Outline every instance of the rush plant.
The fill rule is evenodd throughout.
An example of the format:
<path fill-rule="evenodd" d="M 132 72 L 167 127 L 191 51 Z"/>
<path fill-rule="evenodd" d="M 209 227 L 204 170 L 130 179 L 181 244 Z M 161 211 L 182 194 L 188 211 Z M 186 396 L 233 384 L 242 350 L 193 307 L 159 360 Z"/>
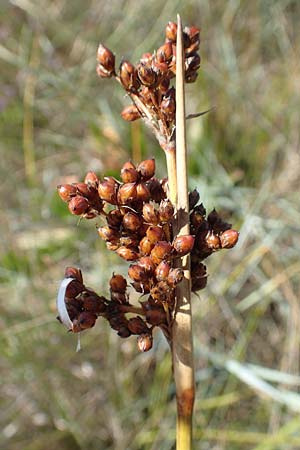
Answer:
<path fill-rule="evenodd" d="M 207 282 L 207 272 L 203 260 L 217 251 L 233 247 L 238 239 L 238 232 L 232 229 L 230 224 L 224 222 L 215 210 L 207 214 L 197 190 L 188 193 L 187 155 L 185 133 L 185 98 L 184 85 L 196 80 L 200 63 L 199 49 L 200 39 L 200 30 L 194 26 L 182 28 L 179 16 L 177 24 L 169 21 L 165 31 L 165 43 L 154 52 L 143 54 L 136 66 L 124 59 L 116 70 L 115 56 L 111 50 L 100 44 L 97 55 L 97 72 L 100 77 L 116 80 L 126 92 L 132 103 L 121 112 L 123 119 L 129 122 L 142 119 L 153 132 L 166 156 L 167 176 L 161 179 L 155 178 L 155 159 L 149 159 L 139 162 L 126 161 L 122 166 L 119 180 L 109 176 L 99 177 L 93 172 L 88 172 L 83 182 L 58 186 L 58 192 L 62 200 L 66 202 L 71 213 L 88 220 L 101 216 L 106 224 L 98 228 L 98 236 L 105 241 L 108 250 L 115 252 L 129 264 L 127 281 L 122 275 L 113 273 L 110 282 L 110 299 L 85 286 L 80 269 L 68 266 L 60 287 L 57 302 L 60 321 L 72 332 L 77 333 L 93 327 L 100 317 L 108 321 L 111 327 L 123 339 L 136 334 L 138 349 L 143 352 L 151 349 L 154 329 L 160 328 L 169 343 L 172 354 L 177 403 L 177 450 L 188 450 L 192 448 L 192 417 L 195 392 L 194 384 L 191 293 L 204 288 Z M 132 289 L 140 294 L 139 305 L 133 304 L 131 296 Z"/>

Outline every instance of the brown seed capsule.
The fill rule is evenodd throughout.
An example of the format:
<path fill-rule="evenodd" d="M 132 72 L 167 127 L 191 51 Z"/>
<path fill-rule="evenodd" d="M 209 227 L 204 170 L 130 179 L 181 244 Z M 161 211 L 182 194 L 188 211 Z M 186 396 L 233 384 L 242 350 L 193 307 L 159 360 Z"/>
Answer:
<path fill-rule="evenodd" d="M 74 279 L 74 281 L 70 282 L 71 283 L 67 286 L 65 294 L 67 298 L 74 298 L 82 292 L 83 292 L 85 288 L 82 282 L 76 280 L 78 279 Z"/>
<path fill-rule="evenodd" d="M 150 350 L 152 347 L 153 342 L 153 338 L 151 334 L 147 333 L 142 333 L 144 334 L 139 335 L 137 339 L 137 342 L 138 348 L 141 352 L 145 352 Z"/>
<path fill-rule="evenodd" d="M 157 211 L 152 203 L 145 203 L 143 207 L 143 212 L 142 210 L 144 220 L 148 223 L 152 224 L 153 225 L 157 225 L 159 221 L 159 216 L 158 211 Z"/>
<path fill-rule="evenodd" d="M 162 63 L 163 62 L 167 62 L 167 63 L 172 59 L 173 53 L 172 48 L 172 44 L 171 42 L 167 42 L 160 47 L 159 47 L 156 53 L 156 57 L 158 62 Z"/>
<path fill-rule="evenodd" d="M 221 247 L 224 248 L 228 249 L 233 247 L 235 246 L 237 242 L 239 237 L 239 233 L 235 230 L 234 229 L 230 229 L 225 231 L 220 235 L 220 237 Z"/>
<path fill-rule="evenodd" d="M 109 285 L 110 283 L 110 289 L 114 292 L 125 293 L 127 287 L 127 283 L 125 278 L 122 275 L 118 274 L 113 274 L 113 275 L 110 280 Z"/>
<path fill-rule="evenodd" d="M 100 182 L 98 186 L 98 192 L 101 199 L 109 203 L 114 205 L 117 204 L 117 194 L 119 185 L 118 184 L 116 180 L 112 177 L 105 177 L 103 182 Z"/>
<path fill-rule="evenodd" d="M 122 338 L 126 338 L 130 336 L 131 334 L 130 330 L 125 326 L 123 324 L 119 329 L 117 335 L 118 333 L 118 336 Z"/>
<path fill-rule="evenodd" d="M 189 209 L 190 211 L 196 206 L 200 199 L 200 195 L 196 188 L 193 191 L 189 192 Z"/>
<path fill-rule="evenodd" d="M 168 286 L 174 287 L 181 282 L 184 276 L 184 274 L 183 270 L 179 268 L 174 268 L 176 269 L 171 269 L 168 275 L 167 282 L 170 285 Z"/>
<path fill-rule="evenodd" d="M 81 270 L 79 268 L 71 267 L 66 267 L 65 272 L 65 278 L 73 278 L 77 280 L 78 281 L 83 284 L 83 279 Z"/>
<path fill-rule="evenodd" d="M 112 251 L 116 251 L 121 245 L 121 244 L 119 239 L 115 239 L 117 240 L 106 241 L 106 246 L 108 250 Z"/>
<path fill-rule="evenodd" d="M 165 117 L 168 121 L 171 121 L 175 119 L 175 114 L 176 108 L 175 101 L 173 98 L 167 97 L 163 99 L 160 105 L 160 108 Z"/>
<path fill-rule="evenodd" d="M 144 280 L 140 282 L 135 282 L 131 283 L 134 289 L 138 292 L 144 294 L 150 293 L 150 283 L 147 281 L 149 280 Z"/>
<path fill-rule="evenodd" d="M 81 215 L 88 211 L 89 205 L 89 203 L 87 199 L 81 196 L 74 196 L 76 197 L 72 197 L 68 204 L 68 207 L 70 212 L 75 215 Z"/>
<path fill-rule="evenodd" d="M 145 271 L 148 277 L 152 275 L 153 275 L 154 271 L 156 266 L 155 265 L 149 256 L 145 256 L 140 258 L 138 263 L 140 267 L 142 267 Z"/>
<path fill-rule="evenodd" d="M 97 176 L 93 171 L 89 171 L 86 175 L 84 181 L 87 185 L 91 186 L 96 189 L 98 188 L 99 180 Z"/>
<path fill-rule="evenodd" d="M 109 226 L 115 228 L 119 228 L 122 222 L 123 216 L 119 209 L 113 209 L 115 210 L 111 210 L 106 217 L 107 222 Z"/>
<path fill-rule="evenodd" d="M 139 255 L 138 253 L 131 249 L 124 246 L 122 246 L 117 249 L 116 253 L 121 257 L 127 261 L 134 261 L 138 259 Z"/>
<path fill-rule="evenodd" d="M 193 248 L 195 239 L 194 236 L 190 235 L 183 235 L 175 238 L 173 242 L 173 245 L 176 251 L 178 256 L 183 256 L 189 253 L 190 253 Z"/>
<path fill-rule="evenodd" d="M 133 249 L 138 248 L 139 242 L 137 237 L 135 236 L 122 236 L 120 239 L 120 243 L 122 246 L 129 247 Z"/>
<path fill-rule="evenodd" d="M 126 183 L 121 186 L 120 187 L 118 193 L 118 198 L 119 204 L 124 205 L 129 204 L 137 200 L 137 188 L 135 183 Z"/>
<path fill-rule="evenodd" d="M 146 184 L 142 182 L 140 183 L 138 183 L 136 187 L 137 193 L 137 197 L 138 201 L 142 202 L 146 202 L 150 200 L 150 192 Z"/>
<path fill-rule="evenodd" d="M 97 295 L 91 294 L 83 297 L 83 309 L 86 311 L 92 312 L 96 314 L 100 314 L 104 312 L 106 310 L 106 306 L 102 298 Z"/>
<path fill-rule="evenodd" d="M 198 70 L 200 66 L 201 60 L 199 55 L 198 54 L 194 54 L 185 59 L 185 70 L 189 72 L 193 72 Z"/>
<path fill-rule="evenodd" d="M 98 199 L 99 199 L 97 189 L 96 189 L 89 185 L 84 183 L 77 183 L 76 186 L 77 191 L 78 195 L 80 195 L 86 198 L 91 202 L 93 202 Z"/>
<path fill-rule="evenodd" d="M 176 43 L 177 33 L 177 25 L 175 22 L 171 22 L 171 20 L 167 25 L 165 30 L 166 36 L 167 39 L 175 43 Z"/>
<path fill-rule="evenodd" d="M 157 302 L 169 302 L 171 298 L 171 295 L 174 290 L 164 281 L 162 281 L 158 283 L 151 289 L 150 293 L 152 298 Z"/>
<path fill-rule="evenodd" d="M 161 324 L 166 323 L 166 314 L 163 308 L 157 308 L 153 309 L 149 309 L 146 313 L 145 317 L 147 322 L 152 325 L 154 326 L 158 326 Z"/>
<path fill-rule="evenodd" d="M 150 255 L 151 252 L 154 247 L 154 245 L 146 236 L 140 241 L 139 246 L 139 247 L 141 254 L 146 255 Z"/>
<path fill-rule="evenodd" d="M 158 226 L 149 226 L 146 233 L 146 236 L 152 244 L 156 244 L 159 241 L 163 241 L 165 237 L 164 232 L 162 228 Z"/>
<path fill-rule="evenodd" d="M 81 308 L 79 304 L 73 303 L 66 303 L 66 306 L 68 314 L 72 322 L 73 321 L 75 320 L 73 319 L 77 319 L 81 311 Z M 59 319 L 60 321 L 62 320 L 60 319 Z"/>
<path fill-rule="evenodd" d="M 150 192 L 151 200 L 152 200 L 158 203 L 163 199 L 167 196 L 166 195 L 161 184 L 159 180 L 155 178 L 153 178 L 147 182 L 147 186 Z"/>
<path fill-rule="evenodd" d="M 138 316 L 130 319 L 129 318 L 128 325 L 128 329 L 132 332 L 130 333 L 139 335 L 143 333 L 147 333 L 148 332 L 148 328 L 146 324 L 142 318 Z"/>
<path fill-rule="evenodd" d="M 123 217 L 123 222 L 122 220 L 123 227 L 127 230 L 134 232 L 135 232 L 141 227 L 142 223 L 142 218 L 137 214 L 131 211 L 128 211 Z"/>
<path fill-rule="evenodd" d="M 116 302 L 120 304 L 128 304 L 128 299 L 125 293 L 123 293 L 111 291 L 111 300 L 112 302 Z"/>
<path fill-rule="evenodd" d="M 173 247 L 169 242 L 165 241 L 160 241 L 155 244 L 155 245 L 150 254 L 151 258 L 155 264 L 159 264 L 162 260 L 166 260 L 171 258 L 173 254 Z"/>
<path fill-rule="evenodd" d="M 121 113 L 121 117 L 126 121 L 132 122 L 140 118 L 141 116 L 137 107 L 133 104 L 124 108 Z"/>
<path fill-rule="evenodd" d="M 142 55 L 140 59 L 140 63 L 143 64 L 147 65 L 151 65 L 152 59 L 152 54 L 148 52 L 143 54 Z"/>
<path fill-rule="evenodd" d="M 97 55 L 97 59 L 99 63 L 106 72 L 111 76 L 114 74 L 115 70 L 115 57 L 113 53 L 107 48 L 101 44 L 100 44 L 98 48 Z"/>
<path fill-rule="evenodd" d="M 129 266 L 128 272 L 128 276 L 134 281 L 140 282 L 141 281 L 146 280 L 147 276 L 145 269 L 138 264 L 133 264 Z"/>
<path fill-rule="evenodd" d="M 185 32 L 189 37 L 192 43 L 193 42 L 198 42 L 200 38 L 200 28 L 199 28 L 195 26 L 189 26 L 191 27 L 186 26 L 184 29 Z"/>
<path fill-rule="evenodd" d="M 138 69 L 138 76 L 140 80 L 143 85 L 149 87 L 153 87 L 156 85 L 157 81 L 157 75 L 155 71 L 149 66 L 145 64 L 139 64 Z"/>
<path fill-rule="evenodd" d="M 205 239 L 207 245 L 209 249 L 216 250 L 220 249 L 221 248 L 221 244 L 219 236 L 215 234 L 214 233 L 213 231 L 209 231 L 206 236 Z"/>
<path fill-rule="evenodd" d="M 137 77 L 137 71 L 133 64 L 132 64 L 128 61 L 124 60 L 121 64 L 120 67 L 120 80 L 125 89 L 130 91 L 135 90 L 139 87 L 139 83 Z"/>
<path fill-rule="evenodd" d="M 162 223 L 166 223 L 171 222 L 169 221 L 173 219 L 174 212 L 174 208 L 170 200 L 166 199 L 166 200 L 161 201 L 159 208 L 159 216 L 160 220 Z"/>
<path fill-rule="evenodd" d="M 154 176 L 155 172 L 155 159 L 153 158 L 151 159 L 145 160 L 140 163 L 137 168 L 137 169 L 145 181 L 148 180 Z"/>
<path fill-rule="evenodd" d="M 77 322 L 81 330 L 92 328 L 95 324 L 97 319 L 97 317 L 94 313 L 88 312 L 81 312 L 78 317 Z"/>
<path fill-rule="evenodd" d="M 58 193 L 59 195 L 62 200 L 66 202 L 70 201 L 72 197 L 76 196 L 77 190 L 75 185 L 67 184 L 57 185 Z"/>
<path fill-rule="evenodd" d="M 163 281 L 167 279 L 169 273 L 171 268 L 170 264 L 166 261 L 161 261 L 155 270 L 155 274 L 157 281 Z"/>
<path fill-rule="evenodd" d="M 100 237 L 105 241 L 116 241 L 119 239 L 120 235 L 117 230 L 108 226 L 102 226 L 104 227 L 99 227 L 97 230 Z"/>

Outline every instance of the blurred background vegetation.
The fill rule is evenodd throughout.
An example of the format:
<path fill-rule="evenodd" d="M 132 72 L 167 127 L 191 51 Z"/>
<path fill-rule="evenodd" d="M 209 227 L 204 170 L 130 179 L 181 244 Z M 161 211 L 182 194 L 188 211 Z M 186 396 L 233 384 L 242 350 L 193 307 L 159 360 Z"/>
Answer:
<path fill-rule="evenodd" d="M 81 181 L 88 170 L 116 175 L 123 161 L 155 155 L 159 161 L 158 173 L 161 177 L 165 172 L 163 156 L 156 143 L 142 124 L 129 125 L 121 120 L 119 112 L 129 101 L 113 81 L 96 79 L 95 56 L 99 41 L 110 47 L 120 58 L 124 56 L 135 62 L 144 51 L 152 51 L 163 42 L 165 24 L 180 12 L 185 23 L 202 27 L 202 66 L 197 83 L 188 86 L 188 114 L 215 107 L 208 115 L 188 122 L 190 188 L 198 187 L 208 209 L 216 207 L 240 230 L 240 243 L 234 250 L 216 255 L 208 261 L 209 287 L 193 300 L 197 389 L 195 412 L 195 450 L 291 450 L 300 448 L 299 343 L 300 335 L 299 274 L 300 96 L 300 2 L 296 0 L 184 0 L 151 1 L 113 0 L 1 0 L 1 86 L 0 100 L 1 160 L 0 274 L 1 426 L 0 448 L 15 450 L 88 449 L 127 450 L 174 450 L 175 409 L 170 357 L 165 340 L 157 333 L 154 351 L 139 355 L 134 339 L 120 340 L 103 321 L 82 337 L 83 351 L 75 353 L 76 339 L 55 321 L 55 299 L 58 285 L 66 265 L 78 265 L 83 269 L 86 283 L 100 293 L 107 293 L 107 281 L 113 270 L 125 273 L 126 269 L 115 256 L 108 254 L 96 234 L 94 221 L 78 223 L 57 196 L 56 185 L 62 182 Z"/>

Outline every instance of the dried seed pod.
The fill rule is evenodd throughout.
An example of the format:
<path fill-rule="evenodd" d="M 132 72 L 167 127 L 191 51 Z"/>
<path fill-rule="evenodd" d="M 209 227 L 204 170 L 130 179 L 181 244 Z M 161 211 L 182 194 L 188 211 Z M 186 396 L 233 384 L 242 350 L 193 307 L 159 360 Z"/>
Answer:
<path fill-rule="evenodd" d="M 112 76 L 115 72 L 115 57 L 113 53 L 106 47 L 104 45 L 100 44 L 98 48 L 97 55 L 97 59 L 100 65 L 101 65 L 101 69 L 106 72 L 108 76 Z"/>
<path fill-rule="evenodd" d="M 108 226 L 102 226 L 97 229 L 99 236 L 105 241 L 110 241 L 114 242 L 118 241 L 118 240 L 120 236 L 119 232 L 115 229 Z"/>
<path fill-rule="evenodd" d="M 153 338 L 151 334 L 149 333 L 144 333 L 140 335 L 139 335 L 137 339 L 137 342 L 138 348 L 141 352 L 145 352 L 150 350 L 152 348 L 153 342 Z"/>
<path fill-rule="evenodd" d="M 76 215 L 81 215 L 85 213 L 89 208 L 89 203 L 87 199 L 81 196 L 77 196 L 79 195 L 76 196 L 71 198 L 71 199 L 68 204 L 69 211 L 73 214 Z"/>
<path fill-rule="evenodd" d="M 162 200 L 159 207 L 159 218 L 162 223 L 166 223 L 170 222 L 173 218 L 174 214 L 174 208 L 170 200 L 166 199 L 167 200 Z"/>
<path fill-rule="evenodd" d="M 63 184 L 57 186 L 58 193 L 60 197 L 63 201 L 68 202 L 70 201 L 72 197 L 76 196 L 77 191 L 76 186 L 69 184 Z"/>
<path fill-rule="evenodd" d="M 160 241 L 155 244 L 155 245 L 150 254 L 151 258 L 152 259 L 154 263 L 158 265 L 162 260 L 167 260 L 171 258 L 173 254 L 173 247 L 169 242 L 165 241 Z"/>
<path fill-rule="evenodd" d="M 120 244 L 123 246 L 135 249 L 136 248 L 138 248 L 139 242 L 137 237 L 135 236 L 122 236 L 120 239 Z"/>
<path fill-rule="evenodd" d="M 189 253 L 190 253 L 193 248 L 195 239 L 194 236 L 190 235 L 181 235 L 183 236 L 178 236 L 174 239 L 173 244 L 178 256 L 183 256 Z"/>
<path fill-rule="evenodd" d="M 171 268 L 170 264 L 166 261 L 162 260 L 156 268 L 155 270 L 155 274 L 157 281 L 162 281 L 167 280 L 167 278 Z"/>
<path fill-rule="evenodd" d="M 99 188 L 98 187 L 99 182 L 99 178 L 97 176 L 93 171 L 89 171 L 86 175 L 84 181 L 84 183 L 88 185 L 89 186 L 93 187 L 95 189 Z"/>
<path fill-rule="evenodd" d="M 149 226 L 146 233 L 146 236 L 152 244 L 156 244 L 159 241 L 163 241 L 165 237 L 164 232 L 162 228 L 158 226 Z"/>
<path fill-rule="evenodd" d="M 150 290 L 151 297 L 157 302 L 169 302 L 171 298 L 171 295 L 174 290 L 164 281 L 162 281 L 158 283 Z"/>
<path fill-rule="evenodd" d="M 139 248 L 142 255 L 150 255 L 151 252 L 154 247 L 154 245 L 146 236 L 140 241 L 139 246 Z"/>
<path fill-rule="evenodd" d="M 125 278 L 122 275 L 118 274 L 113 274 L 109 282 L 110 286 L 110 288 L 113 292 L 124 293 L 125 293 L 127 287 L 127 283 Z"/>
<path fill-rule="evenodd" d="M 76 186 L 77 191 L 78 195 L 80 195 L 86 198 L 91 202 L 93 202 L 98 199 L 99 200 L 97 189 L 96 189 L 89 185 L 84 183 L 77 183 Z"/>
<path fill-rule="evenodd" d="M 127 247 L 123 246 L 122 246 L 117 249 L 116 253 L 121 257 L 127 261 L 134 261 L 138 259 L 139 258 L 139 254 L 133 250 Z"/>
<path fill-rule="evenodd" d="M 138 263 L 140 267 L 142 267 L 145 271 L 148 277 L 152 275 L 153 275 L 155 269 L 155 265 L 149 256 L 145 256 L 140 258 Z"/>
<path fill-rule="evenodd" d="M 239 237 L 239 233 L 235 230 L 234 229 L 230 229 L 225 231 L 220 235 L 220 239 L 221 247 L 224 248 L 229 249 L 235 246 L 237 242 Z"/>
<path fill-rule="evenodd" d="M 160 91 L 162 95 L 166 94 L 169 89 L 170 83 L 170 79 L 166 77 L 164 78 L 160 81 L 159 87 L 159 91 Z"/>
<path fill-rule="evenodd" d="M 123 216 L 120 210 L 118 209 L 113 209 L 115 210 L 111 210 L 106 217 L 107 224 L 111 227 L 115 228 L 119 228 L 122 222 L 123 218 Z"/>
<path fill-rule="evenodd" d="M 106 307 L 103 296 L 102 298 L 95 294 L 89 294 L 86 296 L 84 296 L 83 301 L 83 309 L 86 311 L 91 312 L 95 314 L 100 314 L 106 311 Z"/>
<path fill-rule="evenodd" d="M 73 280 L 67 287 L 65 292 L 65 296 L 69 298 L 74 298 L 78 295 L 83 292 L 85 288 L 82 282 L 81 282 L 76 279 Z"/>
<path fill-rule="evenodd" d="M 171 42 L 167 42 L 160 47 L 159 47 L 156 53 L 156 55 L 157 61 L 160 63 L 165 62 L 169 63 L 172 58 L 173 55 L 172 44 Z"/>
<path fill-rule="evenodd" d="M 146 313 L 145 317 L 147 322 L 153 326 L 158 326 L 161 324 L 166 323 L 166 314 L 163 308 L 162 308 L 156 307 L 158 308 L 149 309 Z"/>
<path fill-rule="evenodd" d="M 69 266 L 71 267 L 66 267 L 65 272 L 65 278 L 73 278 L 80 282 L 82 285 L 83 283 L 83 279 L 81 270 L 78 268 L 73 267 Z"/>
<path fill-rule="evenodd" d="M 134 232 L 135 232 L 141 227 L 142 223 L 142 218 L 137 214 L 131 211 L 128 211 L 123 217 L 123 222 L 122 220 L 123 227 L 127 230 Z"/>
<path fill-rule="evenodd" d="M 137 316 L 130 319 L 129 318 L 128 324 L 128 328 L 131 332 L 133 334 L 141 335 L 142 333 L 146 333 L 148 332 L 148 328 L 146 323 L 144 321 L 140 316 Z"/>
<path fill-rule="evenodd" d="M 137 195 L 137 199 L 141 202 L 146 202 L 150 200 L 150 196 L 151 196 L 150 192 L 146 184 L 142 182 L 137 184 L 136 189 Z"/>
<path fill-rule="evenodd" d="M 140 59 L 140 63 L 146 65 L 151 65 L 152 59 L 153 57 L 151 53 L 149 52 L 142 54 L 141 58 Z"/>
<path fill-rule="evenodd" d="M 138 264 L 133 264 L 129 266 L 128 272 L 128 276 L 134 281 L 140 282 L 144 280 L 146 280 L 147 276 L 146 270 Z"/>
<path fill-rule="evenodd" d="M 205 242 L 206 242 L 208 248 L 213 250 L 217 250 L 221 248 L 221 244 L 219 236 L 214 233 L 213 231 L 209 231 L 206 236 L 205 238 Z"/>
<path fill-rule="evenodd" d="M 137 107 L 133 104 L 124 108 L 121 113 L 121 117 L 126 121 L 132 122 L 140 118 L 141 116 L 141 115 Z"/>
<path fill-rule="evenodd" d="M 129 204 L 137 200 L 137 188 L 135 183 L 126 183 L 121 186 L 120 187 L 118 193 L 118 198 L 119 204 L 124 205 Z"/>
<path fill-rule="evenodd" d="M 114 205 L 117 204 L 117 194 L 119 186 L 119 185 L 116 180 L 112 177 L 105 177 L 103 182 L 100 182 L 98 186 L 98 192 L 101 199 L 109 203 Z"/>
<path fill-rule="evenodd" d="M 176 107 L 175 100 L 171 97 L 165 97 L 162 101 L 160 105 L 160 108 L 165 117 L 168 121 L 172 121 L 175 119 L 175 115 Z"/>
<path fill-rule="evenodd" d="M 118 336 L 122 338 L 126 338 L 130 336 L 131 334 L 130 330 L 125 326 L 123 324 L 119 329 L 117 335 L 118 333 Z"/>
<path fill-rule="evenodd" d="M 176 43 L 177 35 L 177 24 L 174 22 L 169 21 L 167 25 L 165 30 L 166 36 L 167 39 L 175 43 Z"/>
<path fill-rule="evenodd" d="M 161 183 L 158 179 L 154 178 L 153 178 L 147 182 L 147 186 L 150 192 L 151 200 L 155 201 L 155 202 L 159 203 L 166 197 L 166 193 L 164 191 L 163 187 Z"/>
<path fill-rule="evenodd" d="M 138 76 L 140 80 L 143 85 L 149 87 L 153 87 L 156 85 L 157 81 L 157 75 L 153 69 L 149 65 L 140 63 L 138 67 Z"/>
<path fill-rule="evenodd" d="M 191 42 L 199 42 L 200 40 L 200 28 L 199 28 L 195 26 L 189 26 L 191 27 L 186 26 L 184 29 L 184 32 L 188 35 Z"/>
<path fill-rule="evenodd" d="M 137 168 L 137 169 L 142 177 L 146 181 L 150 179 L 154 176 L 155 172 L 155 159 L 153 158 L 151 159 L 145 160 L 140 163 Z"/>
<path fill-rule="evenodd" d="M 190 211 L 196 206 L 200 199 L 200 195 L 196 188 L 193 191 L 189 192 L 189 209 Z"/>
<path fill-rule="evenodd" d="M 99 77 L 104 78 L 109 78 L 113 75 L 105 69 L 103 67 L 101 64 L 97 64 L 96 68 L 96 72 Z"/>
<path fill-rule="evenodd" d="M 185 59 L 185 70 L 189 73 L 194 72 L 198 70 L 200 66 L 201 60 L 200 56 L 198 54 L 194 54 Z"/>
<path fill-rule="evenodd" d="M 170 270 L 168 275 L 167 282 L 170 285 L 168 286 L 174 287 L 181 282 L 184 276 L 184 273 L 182 269 L 178 268 L 175 268 Z"/>
<path fill-rule="evenodd" d="M 114 239 L 116 240 L 106 241 L 106 246 L 108 250 L 112 251 L 116 251 L 121 245 L 120 240 L 118 239 Z"/>
<path fill-rule="evenodd" d="M 146 294 L 150 293 L 150 283 L 147 281 L 149 280 L 144 280 L 140 282 L 135 282 L 131 283 L 134 289 L 139 293 Z"/>
<path fill-rule="evenodd" d="M 135 168 L 122 168 L 121 173 L 121 178 L 124 183 L 133 183 L 139 180 L 139 174 Z"/>
<path fill-rule="evenodd" d="M 116 302 L 120 304 L 128 304 L 128 299 L 125 293 L 123 293 L 111 291 L 111 300 L 112 302 Z"/>
<path fill-rule="evenodd" d="M 83 311 L 85 312 L 81 312 L 76 320 L 74 320 L 73 325 L 73 331 L 76 332 L 91 328 L 95 325 L 97 318 L 97 316 L 93 313 Z"/>
<path fill-rule="evenodd" d="M 143 209 L 142 211 L 144 220 L 148 223 L 152 224 L 153 225 L 157 225 L 159 221 L 159 214 L 152 203 L 146 203 L 143 205 Z"/>
<path fill-rule="evenodd" d="M 121 64 L 120 67 L 120 80 L 125 89 L 130 91 L 135 90 L 139 87 L 139 83 L 137 77 L 137 71 L 133 64 L 132 64 L 128 61 L 124 60 Z"/>
<path fill-rule="evenodd" d="M 191 280 L 192 284 L 192 290 L 193 292 L 197 292 L 197 291 L 205 288 L 207 284 L 207 277 L 197 278 L 193 278 L 193 276 Z"/>

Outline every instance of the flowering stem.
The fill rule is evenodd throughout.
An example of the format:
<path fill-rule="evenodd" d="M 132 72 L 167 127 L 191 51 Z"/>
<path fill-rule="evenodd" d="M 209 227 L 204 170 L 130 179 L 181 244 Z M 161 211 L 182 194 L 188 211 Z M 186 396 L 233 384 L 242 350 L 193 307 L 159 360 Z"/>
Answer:
<path fill-rule="evenodd" d="M 176 388 L 177 410 L 177 425 L 176 450 L 191 450 L 192 446 L 192 420 L 195 391 L 194 382 L 193 345 L 192 336 L 191 291 L 190 266 L 190 258 L 188 254 L 179 261 L 179 265 L 184 271 L 185 276 L 183 281 L 178 286 L 176 292 L 176 308 L 172 331 L 172 353 L 174 377 Z M 177 183 L 178 188 L 176 205 L 177 217 L 176 229 L 174 234 L 181 235 L 189 234 L 189 212 L 187 166 L 187 157 L 185 129 L 185 103 L 184 80 L 184 66 L 182 36 L 182 28 L 180 16 L 178 15 L 176 67 L 176 149 Z"/>

